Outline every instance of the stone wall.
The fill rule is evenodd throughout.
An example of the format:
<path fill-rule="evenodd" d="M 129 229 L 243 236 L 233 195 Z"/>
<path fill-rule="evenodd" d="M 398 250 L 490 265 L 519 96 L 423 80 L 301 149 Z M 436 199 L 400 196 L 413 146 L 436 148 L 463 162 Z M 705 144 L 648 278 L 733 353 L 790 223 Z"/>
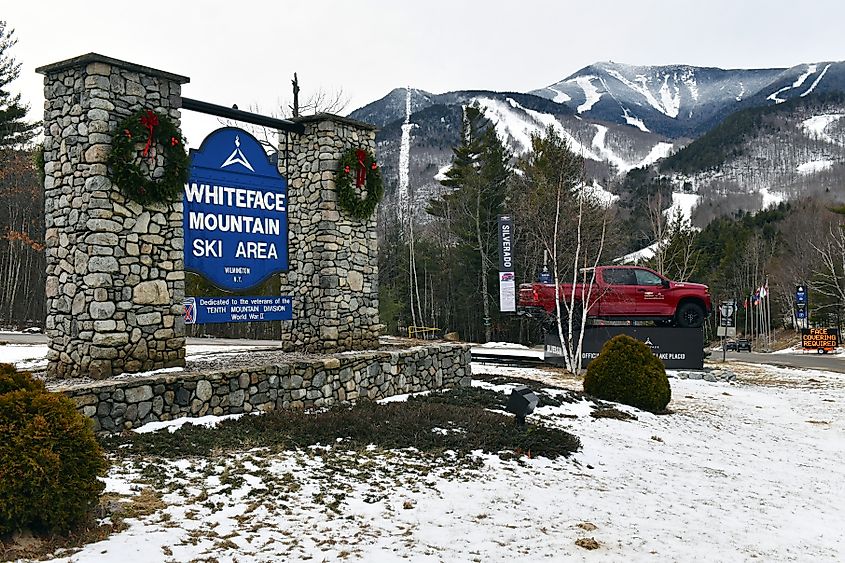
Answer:
<path fill-rule="evenodd" d="M 60 377 L 90 376 L 97 379 L 128 372 L 184 365 L 184 332 L 182 304 L 184 293 L 182 204 L 142 206 L 127 199 L 109 179 L 106 162 L 118 122 L 138 109 L 151 109 L 179 123 L 180 85 L 189 81 L 184 77 L 98 55 L 90 54 L 36 69 L 45 76 L 45 109 L 44 128 L 47 294 L 46 332 L 49 339 L 49 375 Z M 159 155 L 152 176 L 162 173 L 163 160 Z"/>
<path fill-rule="evenodd" d="M 285 349 L 312 352 L 334 352 L 377 348 L 380 327 L 378 313 L 378 251 L 375 213 L 370 219 L 361 221 L 347 216 L 338 208 L 335 187 L 335 175 L 342 153 L 354 148 L 375 149 L 375 128 L 370 125 L 332 115 L 325 114 L 299 119 L 306 129 L 304 136 L 291 135 L 288 140 L 289 222 L 290 252 L 289 273 L 282 275 L 282 294 L 293 296 L 294 321 L 283 326 L 282 342 Z"/>
<path fill-rule="evenodd" d="M 205 373 L 182 372 L 145 377 L 128 378 L 67 388 L 63 392 L 74 400 L 82 413 L 94 420 L 95 430 L 99 432 L 115 432 L 136 427 L 150 422 L 208 415 L 218 415 L 279 409 L 321 407 L 363 398 L 374 400 L 398 394 L 470 385 L 470 346 L 457 344 L 438 344 L 392 351 L 375 351 L 351 353 L 304 360 L 300 359 L 260 366 Z"/>

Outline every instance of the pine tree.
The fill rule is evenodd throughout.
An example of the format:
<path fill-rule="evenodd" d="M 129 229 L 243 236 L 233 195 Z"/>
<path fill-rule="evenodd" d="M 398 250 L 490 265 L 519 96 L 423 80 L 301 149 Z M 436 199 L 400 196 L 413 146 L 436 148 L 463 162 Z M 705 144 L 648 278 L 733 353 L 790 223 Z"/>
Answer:
<path fill-rule="evenodd" d="M 21 94 L 12 94 L 8 86 L 19 76 L 21 65 L 8 53 L 17 42 L 13 29 L 8 28 L 6 21 L 0 20 L 0 149 L 9 148 L 19 148 L 24 146 L 34 137 L 38 124 L 27 122 L 25 118 L 29 108 L 21 102 Z"/>
<path fill-rule="evenodd" d="M 453 260 L 448 260 L 453 270 L 447 274 L 460 295 L 452 297 L 456 307 L 469 316 L 481 306 L 484 319 L 484 339 L 490 341 L 492 320 L 490 288 L 498 242 L 497 222 L 509 193 L 510 168 L 508 163 L 510 156 L 480 106 L 473 105 L 465 108 L 461 145 L 454 148 L 452 166 L 441 183 L 452 191 L 430 202 L 428 212 L 446 222 L 456 242 L 451 249 Z"/>

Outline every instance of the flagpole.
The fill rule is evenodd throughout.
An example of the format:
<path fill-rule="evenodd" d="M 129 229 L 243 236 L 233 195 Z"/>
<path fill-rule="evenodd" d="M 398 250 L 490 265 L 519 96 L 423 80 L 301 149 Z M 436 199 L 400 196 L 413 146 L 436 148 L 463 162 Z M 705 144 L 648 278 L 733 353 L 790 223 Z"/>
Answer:
<path fill-rule="evenodd" d="M 771 322 L 771 311 L 770 292 L 768 286 L 768 278 L 766 278 L 765 286 L 766 290 L 767 304 L 767 310 L 769 321 L 768 320 L 769 338 L 769 343 L 768 347 L 771 351 L 772 345 L 772 338 L 771 329 L 772 331 Z"/>

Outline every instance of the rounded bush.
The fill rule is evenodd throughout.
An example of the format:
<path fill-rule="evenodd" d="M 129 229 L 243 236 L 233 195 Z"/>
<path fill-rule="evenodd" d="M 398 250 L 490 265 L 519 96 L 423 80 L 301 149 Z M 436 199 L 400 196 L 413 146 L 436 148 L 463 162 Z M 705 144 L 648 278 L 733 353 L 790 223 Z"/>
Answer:
<path fill-rule="evenodd" d="M 599 355 L 588 366 L 583 385 L 585 393 L 606 400 L 622 403 L 652 412 L 664 411 L 671 398 L 671 388 L 662 362 L 654 355 L 646 344 L 626 335 L 618 335 L 605 343 Z"/>
<path fill-rule="evenodd" d="M 78 524 L 95 505 L 105 485 L 96 477 L 105 473 L 107 463 L 95 437 L 89 420 L 76 410 L 74 402 L 63 395 L 46 391 L 42 383 L 26 372 L 18 373 L 10 365 L 0 365 L 0 535 L 26 529 L 49 532 L 65 532 Z"/>

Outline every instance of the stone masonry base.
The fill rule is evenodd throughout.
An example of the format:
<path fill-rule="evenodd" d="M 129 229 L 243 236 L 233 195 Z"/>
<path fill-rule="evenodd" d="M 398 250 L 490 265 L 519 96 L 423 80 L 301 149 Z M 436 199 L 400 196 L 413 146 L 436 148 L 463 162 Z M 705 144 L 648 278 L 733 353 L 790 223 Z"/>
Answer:
<path fill-rule="evenodd" d="M 470 385 L 470 350 L 467 344 L 434 344 L 397 350 L 348 353 L 304 359 L 298 358 L 285 362 L 209 372 L 190 372 L 168 373 L 78 385 L 60 390 L 75 401 L 82 413 L 93 419 L 95 431 L 102 433 L 118 432 L 151 422 L 208 415 L 221 415 L 280 409 L 319 407 L 362 399 L 374 400 L 400 394 Z"/>

